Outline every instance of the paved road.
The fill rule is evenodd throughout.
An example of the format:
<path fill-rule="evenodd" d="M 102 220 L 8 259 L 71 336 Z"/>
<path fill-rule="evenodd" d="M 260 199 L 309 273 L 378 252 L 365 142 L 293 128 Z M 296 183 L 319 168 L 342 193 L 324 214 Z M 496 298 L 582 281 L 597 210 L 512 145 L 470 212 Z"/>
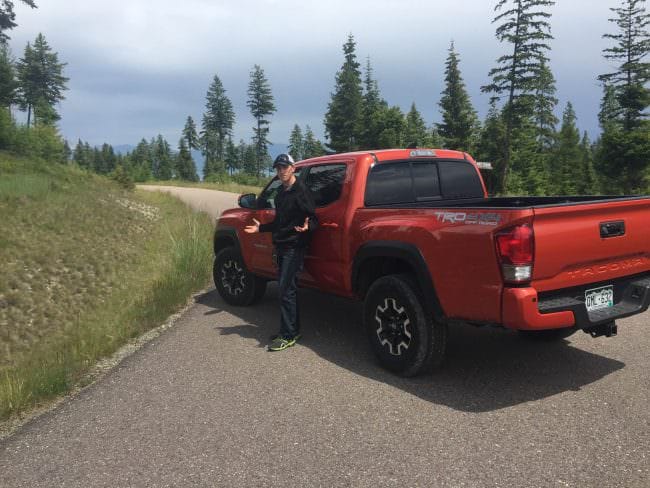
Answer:
<path fill-rule="evenodd" d="M 377 366 L 367 346 L 360 325 L 360 307 L 353 303 L 302 289 L 304 340 L 295 347 L 277 354 L 264 351 L 267 337 L 277 329 L 277 287 L 271 285 L 262 303 L 251 308 L 235 308 L 225 304 L 213 290 L 202 295 L 172 328 L 127 359 L 107 376 L 55 410 L 29 423 L 12 437 L 0 443 L 0 487 L 232 486 L 339 487 L 415 486 L 430 487 L 648 487 L 650 483 L 650 362 L 649 313 L 619 322 L 619 337 L 595 340 L 581 333 L 557 344 L 530 344 L 507 330 L 461 326 L 451 331 L 449 359 L 444 370 L 434 375 L 410 379 L 397 378 Z"/>

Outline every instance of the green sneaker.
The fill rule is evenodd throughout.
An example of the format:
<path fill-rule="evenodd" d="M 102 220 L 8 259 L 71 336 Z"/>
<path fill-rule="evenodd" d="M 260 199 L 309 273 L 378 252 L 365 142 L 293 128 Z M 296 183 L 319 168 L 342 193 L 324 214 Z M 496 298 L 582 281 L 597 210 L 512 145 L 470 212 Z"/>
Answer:
<path fill-rule="evenodd" d="M 274 334 L 269 337 L 269 342 L 272 342 L 277 339 L 283 337 L 279 334 Z M 293 339 L 297 342 L 300 338 L 301 340 L 301 334 L 297 334 Z"/>
<path fill-rule="evenodd" d="M 288 348 L 296 344 L 296 338 L 288 339 L 281 337 L 277 337 L 269 344 L 268 349 L 270 351 L 280 351 Z"/>

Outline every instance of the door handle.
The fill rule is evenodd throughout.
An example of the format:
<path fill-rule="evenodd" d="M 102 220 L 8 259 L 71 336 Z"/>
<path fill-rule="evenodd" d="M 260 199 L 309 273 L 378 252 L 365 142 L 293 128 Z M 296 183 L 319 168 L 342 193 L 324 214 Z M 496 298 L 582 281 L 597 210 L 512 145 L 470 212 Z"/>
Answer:
<path fill-rule="evenodd" d="M 600 222 L 600 238 L 607 238 L 625 235 L 625 221 L 614 221 L 612 222 Z"/>
<path fill-rule="evenodd" d="M 322 227 L 327 228 L 337 229 L 339 226 L 337 223 L 333 222 L 324 222 L 320 224 Z"/>

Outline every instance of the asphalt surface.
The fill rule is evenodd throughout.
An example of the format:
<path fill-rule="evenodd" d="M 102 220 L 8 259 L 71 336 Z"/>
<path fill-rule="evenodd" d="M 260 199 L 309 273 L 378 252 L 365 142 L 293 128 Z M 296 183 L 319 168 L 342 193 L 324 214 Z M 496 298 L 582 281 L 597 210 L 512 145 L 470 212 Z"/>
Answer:
<path fill-rule="evenodd" d="M 649 313 L 619 321 L 618 337 L 593 339 L 582 332 L 558 343 L 532 344 L 508 330 L 459 326 L 451 328 L 448 361 L 441 372 L 412 379 L 399 378 L 378 367 L 362 333 L 359 304 L 305 290 L 300 293 L 304 339 L 291 349 L 269 354 L 263 346 L 278 327 L 277 287 L 272 284 L 260 305 L 240 309 L 225 304 L 213 290 L 201 295 L 173 327 L 118 365 L 110 374 L 53 410 L 37 418 L 0 443 L 0 487 L 122 487 L 203 486 L 368 487 L 387 486 L 460 487 L 650 487 L 650 362 Z"/>

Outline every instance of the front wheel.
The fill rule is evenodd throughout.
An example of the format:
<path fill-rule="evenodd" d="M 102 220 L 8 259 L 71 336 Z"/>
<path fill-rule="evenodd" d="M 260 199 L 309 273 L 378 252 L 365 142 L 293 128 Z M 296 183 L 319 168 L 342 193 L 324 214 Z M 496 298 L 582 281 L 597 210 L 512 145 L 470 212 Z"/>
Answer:
<path fill-rule="evenodd" d="M 259 301 L 264 295 L 266 288 L 267 281 L 249 272 L 246 268 L 242 257 L 237 249 L 230 247 L 218 252 L 214 260 L 213 269 L 213 277 L 216 288 L 223 299 L 229 304 L 239 306 L 245 306 L 253 304 Z"/>
<path fill-rule="evenodd" d="M 423 371 L 434 369 L 442 363 L 445 356 L 447 336 L 447 324 L 435 321 L 431 313 L 423 307 L 417 286 L 409 275 L 390 275 L 378 279 L 371 286 L 365 298 L 363 318 L 365 330 L 372 347 L 382 366 L 403 376 L 413 376 Z"/>

